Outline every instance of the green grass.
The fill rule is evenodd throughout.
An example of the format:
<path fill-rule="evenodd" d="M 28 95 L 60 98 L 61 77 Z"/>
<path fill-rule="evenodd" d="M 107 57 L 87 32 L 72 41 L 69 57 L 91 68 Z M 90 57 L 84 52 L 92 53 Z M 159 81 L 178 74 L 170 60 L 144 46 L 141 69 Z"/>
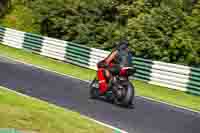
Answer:
<path fill-rule="evenodd" d="M 166 102 L 170 104 L 177 105 L 187 108 L 197 111 L 200 111 L 200 96 L 197 96 L 193 95 L 183 92 L 164 87 L 153 85 L 140 81 L 134 81 L 135 87 L 136 85 L 137 90 L 136 90 L 138 95 L 148 97 L 161 101 Z"/>
<path fill-rule="evenodd" d="M 35 131 L 39 133 L 110 133 L 113 131 L 112 130 L 101 126 L 95 123 L 88 120 L 77 113 L 69 111 L 64 109 L 33 98 L 29 98 L 21 96 L 0 87 L 0 128 L 14 128 L 20 130 Z"/>
<path fill-rule="evenodd" d="M 77 77 L 81 79 L 87 80 L 91 80 L 95 75 L 95 71 L 84 68 L 83 68 L 69 64 L 59 61 L 45 57 L 21 50 L 20 50 L 13 48 L 8 47 L 4 45 L 0 45 L 0 55 L 2 55 L 25 62 L 29 63 L 49 69 L 61 73 Z M 136 80 L 132 82 L 135 84 L 136 90 L 137 95 L 149 97 L 158 100 L 170 103 L 171 104 L 178 105 L 198 111 L 200 111 L 200 97 L 198 96 L 188 94 L 184 92 L 182 92 L 167 88 L 149 84 L 141 81 Z"/>

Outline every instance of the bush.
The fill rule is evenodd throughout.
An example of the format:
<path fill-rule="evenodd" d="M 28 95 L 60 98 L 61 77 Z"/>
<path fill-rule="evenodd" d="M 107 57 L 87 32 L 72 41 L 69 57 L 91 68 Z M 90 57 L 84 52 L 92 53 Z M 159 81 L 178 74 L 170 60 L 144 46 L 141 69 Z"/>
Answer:
<path fill-rule="evenodd" d="M 39 35 L 40 31 L 40 25 L 35 23 L 35 17 L 31 9 L 23 5 L 22 1 L 14 0 L 11 2 L 13 2 L 10 9 L 9 13 L 8 13 L 1 19 L 0 20 L 0 25 L 7 27 L 8 27 L 24 31 L 29 32 L 38 33 Z"/>
<path fill-rule="evenodd" d="M 2 16 L 7 12 L 11 5 L 11 0 L 1 0 L 0 3 L 0 18 Z"/>
<path fill-rule="evenodd" d="M 12 27 L 21 30 L 38 33 L 52 37 L 58 38 L 93 47 L 109 50 L 114 46 L 114 42 L 127 37 L 131 43 L 131 47 L 135 55 L 139 57 L 156 60 L 193 66 L 200 67 L 200 8 L 200 1 L 194 0 L 126 0 L 13 0 L 13 7 L 10 13 L 6 15 L 1 23 L 5 26 Z"/>

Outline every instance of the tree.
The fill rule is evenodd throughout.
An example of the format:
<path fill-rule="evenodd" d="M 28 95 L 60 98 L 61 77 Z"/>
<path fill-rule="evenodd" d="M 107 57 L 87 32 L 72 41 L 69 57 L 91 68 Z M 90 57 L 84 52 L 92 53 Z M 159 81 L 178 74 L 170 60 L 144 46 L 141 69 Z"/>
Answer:
<path fill-rule="evenodd" d="M 36 16 L 39 24 L 41 25 L 41 33 L 53 37 L 75 42 L 80 44 L 109 50 L 113 47 L 115 42 L 122 38 L 127 37 L 131 43 L 131 47 L 134 52 L 135 56 L 150 59 L 182 64 L 199 67 L 200 61 L 200 38 L 199 40 L 200 32 L 200 10 L 200 3 L 196 0 L 91 0 L 35 0 L 30 2 L 31 8 Z"/>
<path fill-rule="evenodd" d="M 94 46 L 101 48 L 106 48 L 115 41 L 118 40 L 124 36 L 125 29 L 127 21 L 127 17 L 120 12 L 119 6 L 116 1 L 106 0 L 75 0 L 77 1 L 71 0 L 56 0 L 58 1 L 50 0 L 35 0 L 32 4 L 32 9 L 33 9 L 42 28 L 41 32 L 49 36 L 63 39 L 87 45 Z"/>
<path fill-rule="evenodd" d="M 7 11 L 11 4 L 11 0 L 1 0 L 0 3 L 0 16 L 4 15 L 6 11 Z"/>

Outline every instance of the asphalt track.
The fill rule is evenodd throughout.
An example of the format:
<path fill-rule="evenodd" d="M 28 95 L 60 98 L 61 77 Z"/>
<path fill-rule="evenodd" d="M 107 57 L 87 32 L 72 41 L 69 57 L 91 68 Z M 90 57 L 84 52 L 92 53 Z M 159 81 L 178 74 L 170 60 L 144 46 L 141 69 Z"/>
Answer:
<path fill-rule="evenodd" d="M 14 90 L 49 102 L 80 113 L 87 116 L 100 121 L 125 130 L 131 133 L 200 133 L 200 113 L 197 113 L 181 109 L 161 103 L 150 101 L 140 97 L 136 98 L 136 109 L 127 109 L 98 100 L 91 100 L 88 95 L 89 90 L 87 82 L 82 81 L 65 76 L 59 75 L 51 72 L 9 60 L 4 58 L 0 58 L 0 85 Z"/>

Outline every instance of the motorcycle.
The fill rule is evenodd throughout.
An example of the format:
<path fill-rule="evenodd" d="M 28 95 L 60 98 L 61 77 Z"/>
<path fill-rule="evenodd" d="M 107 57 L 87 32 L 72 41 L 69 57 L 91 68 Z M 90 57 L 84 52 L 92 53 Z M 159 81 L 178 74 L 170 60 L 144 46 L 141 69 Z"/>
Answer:
<path fill-rule="evenodd" d="M 113 77 L 111 81 L 111 88 L 109 88 L 107 92 L 102 96 L 99 96 L 98 92 L 99 86 L 97 75 L 96 76 L 92 82 L 91 81 L 90 88 L 90 94 L 91 98 L 96 99 L 100 97 L 104 97 L 108 100 L 115 104 L 120 105 L 127 106 L 125 107 L 130 107 L 134 105 L 134 101 L 135 89 L 131 82 L 129 81 L 129 77 L 134 75 L 133 74 L 135 73 L 135 69 L 132 67 L 125 67 L 121 68 L 120 72 L 116 74 L 117 73 L 112 73 Z"/>

